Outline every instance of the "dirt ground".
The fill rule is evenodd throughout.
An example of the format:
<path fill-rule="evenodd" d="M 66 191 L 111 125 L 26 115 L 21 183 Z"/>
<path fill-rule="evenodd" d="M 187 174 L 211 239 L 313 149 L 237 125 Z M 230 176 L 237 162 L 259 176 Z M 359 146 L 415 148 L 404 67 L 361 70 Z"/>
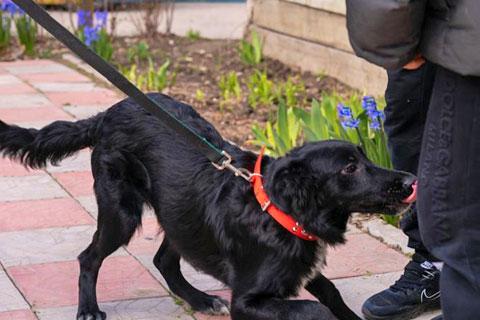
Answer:
<path fill-rule="evenodd" d="M 250 75 L 254 72 L 254 68 L 242 62 L 238 52 L 239 42 L 231 40 L 211 40 L 203 39 L 193 40 L 186 37 L 181 37 L 170 35 L 157 35 L 151 38 L 140 37 L 122 38 L 116 38 L 113 42 L 114 49 L 113 64 L 125 67 L 130 65 L 127 56 L 128 49 L 141 41 L 148 42 L 150 53 L 155 65 L 159 66 L 169 59 L 172 63 L 172 68 L 176 73 L 176 79 L 175 84 L 163 91 L 176 99 L 190 104 L 206 118 L 214 124 L 224 137 L 243 146 L 253 137 L 250 129 L 253 123 L 264 123 L 275 113 L 274 106 L 261 106 L 254 110 L 248 106 L 247 98 L 248 94 L 248 88 L 246 84 Z M 353 90 L 333 78 L 320 74 L 314 74 L 293 69 L 276 60 L 266 58 L 257 69 L 266 71 L 270 80 L 277 84 L 285 81 L 290 77 L 296 82 L 303 82 L 305 89 L 304 96 L 300 99 L 307 108 L 312 98 L 320 99 L 323 92 L 335 92 L 343 96 L 348 96 Z M 232 71 L 236 72 L 241 83 L 242 91 L 242 99 L 221 107 L 221 94 L 218 84 L 220 77 Z M 42 58 L 60 59 L 61 55 L 67 51 L 57 40 L 43 38 L 37 47 L 37 57 Z M 27 58 L 21 55 L 21 48 L 17 45 L 13 45 L 0 54 L 0 60 L 4 61 Z M 138 64 L 139 70 L 146 69 L 148 63 L 144 62 Z M 199 89 L 204 95 L 204 99 L 198 99 L 196 93 Z"/>

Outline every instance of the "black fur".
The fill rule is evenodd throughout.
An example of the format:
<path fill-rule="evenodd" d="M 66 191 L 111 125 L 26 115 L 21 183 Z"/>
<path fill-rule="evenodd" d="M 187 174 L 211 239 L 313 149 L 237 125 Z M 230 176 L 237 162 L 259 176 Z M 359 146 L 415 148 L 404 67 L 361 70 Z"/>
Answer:
<path fill-rule="evenodd" d="M 19 161 L 32 168 L 40 168 L 45 167 L 48 162 L 56 164 L 65 158 L 72 155 L 82 149 L 94 145 L 95 141 L 91 140 L 92 134 L 90 131 L 95 127 L 100 116 L 98 116 L 85 120 L 81 120 L 77 122 L 57 121 L 39 130 L 35 129 L 26 129 L 15 126 L 9 126 L 0 120 L 0 149 L 3 155 Z"/>
<path fill-rule="evenodd" d="M 25 129 L 0 123 L 0 152 L 31 167 L 43 167 L 48 162 L 56 163 L 84 147 L 92 147 L 92 168 L 95 181 L 94 187 L 99 209 L 98 228 L 90 245 L 79 257 L 80 266 L 78 319 L 103 319 L 107 316 L 98 309 L 95 288 L 98 271 L 104 258 L 129 241 L 140 224 L 143 204 L 152 206 L 165 233 L 165 239 L 154 259 L 154 263 L 165 278 L 172 292 L 184 299 L 196 310 L 208 313 L 226 313 L 228 304 L 220 298 L 208 295 L 192 287 L 182 276 L 179 266 L 180 257 L 231 287 L 233 292 L 231 314 L 233 320 L 288 319 L 359 319 L 346 305 L 332 283 L 321 275 L 318 265 L 323 265 L 326 245 L 342 244 L 348 218 L 351 212 L 385 212 L 394 214 L 406 208 L 400 201 L 409 194 L 414 177 L 406 173 L 384 170 L 373 165 L 358 148 L 346 142 L 330 141 L 306 144 L 277 159 L 265 157 L 263 163 L 266 190 L 274 203 L 302 223 L 307 230 L 322 238 L 317 242 L 304 241 L 292 235 L 260 209 L 249 183 L 227 171 L 217 171 L 207 159 L 179 136 L 143 110 L 128 98 L 95 117 L 73 123 L 58 121 L 40 130 Z M 159 94 L 150 95 L 165 105 L 169 111 L 210 141 L 233 156 L 234 165 L 252 170 L 257 156 L 225 141 L 212 125 L 199 116 L 191 107 Z M 287 301 L 303 285 L 320 301 Z"/>

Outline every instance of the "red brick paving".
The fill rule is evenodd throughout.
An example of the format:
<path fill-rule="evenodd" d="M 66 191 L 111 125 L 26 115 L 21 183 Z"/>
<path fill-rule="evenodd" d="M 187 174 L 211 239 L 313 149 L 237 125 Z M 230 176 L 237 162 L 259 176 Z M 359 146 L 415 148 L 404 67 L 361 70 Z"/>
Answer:
<path fill-rule="evenodd" d="M 56 64 L 56 63 L 50 60 L 44 59 L 36 59 L 34 60 L 18 60 L 6 62 L 0 62 L 0 67 L 25 66 L 36 66 L 43 65 L 41 66 Z"/>
<path fill-rule="evenodd" d="M 82 82 L 89 82 L 90 80 L 86 77 L 80 74 L 75 72 L 69 73 L 49 73 L 29 74 L 25 74 L 19 75 L 19 79 L 20 78 L 31 83 L 52 82 L 75 82 L 73 83 Z"/>
<path fill-rule="evenodd" d="M 7 202 L 0 202 L 0 232 L 16 231 L 32 229 L 73 226 L 77 225 L 94 224 L 95 220 L 74 200 L 70 198 L 60 198 L 58 199 L 53 199 Z"/>
<path fill-rule="evenodd" d="M 95 91 L 86 93 L 84 92 L 78 92 L 44 93 L 54 104 L 58 106 L 71 105 L 93 105 L 97 104 L 108 105 L 114 104 L 114 103 L 119 101 L 119 98 L 112 91 L 106 90 L 101 91 Z"/>
<path fill-rule="evenodd" d="M 37 320 L 37 319 L 31 310 L 16 310 L 14 311 L 0 312 L 0 320 Z"/>
<path fill-rule="evenodd" d="M 23 84 L 15 84 L 13 85 L 4 85 L 0 87 L 0 90 L 2 94 L 18 94 L 35 93 L 36 91 L 35 89 L 27 85 Z"/>
<path fill-rule="evenodd" d="M 2 158 L 0 158 L 0 176 L 22 176 L 33 175 L 42 173 L 42 171 L 40 170 L 28 169 L 26 168 L 22 165 L 17 162 L 8 159 Z"/>
<path fill-rule="evenodd" d="M 402 270 L 409 260 L 403 255 L 385 245 L 379 241 L 366 234 L 354 234 L 348 236 L 346 245 L 339 246 L 332 250 L 329 250 L 327 257 L 327 266 L 324 273 L 330 279 L 353 277 L 367 274 L 384 273 Z"/>
<path fill-rule="evenodd" d="M 78 300 L 77 290 L 79 271 L 78 261 L 68 261 L 6 268 L 8 272 L 26 298 L 29 303 L 39 308 L 44 308 L 76 305 Z M 166 292 L 144 267 L 131 256 L 125 257 L 110 257 L 105 260 L 100 271 L 97 286 L 97 297 L 100 302 L 150 297 L 165 296 Z"/>
<path fill-rule="evenodd" d="M 83 172 L 73 172 L 57 173 L 53 174 L 54 178 L 71 194 L 75 197 L 82 196 L 90 195 L 94 194 L 93 187 L 94 180 L 90 171 L 85 171 Z"/>
<path fill-rule="evenodd" d="M 48 120 L 52 121 L 61 120 L 74 120 L 71 116 L 59 108 L 51 106 L 53 107 L 24 108 L 20 110 L 17 108 L 12 108 L 0 109 L 0 119 L 6 123 L 31 122 L 36 122 Z M 0 86 L 0 92 L 2 89 Z"/>
<path fill-rule="evenodd" d="M 154 217 L 143 218 L 142 226 L 135 234 L 128 245 L 128 251 L 136 255 L 141 255 L 150 254 L 153 259 L 154 254 L 158 251 L 160 245 L 163 238 L 163 234 L 161 228 L 158 223 L 157 219 Z"/>

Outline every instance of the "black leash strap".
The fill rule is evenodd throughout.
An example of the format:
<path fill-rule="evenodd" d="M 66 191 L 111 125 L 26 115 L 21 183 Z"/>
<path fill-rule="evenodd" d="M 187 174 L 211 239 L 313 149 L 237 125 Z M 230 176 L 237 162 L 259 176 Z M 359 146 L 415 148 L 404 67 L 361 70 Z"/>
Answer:
<path fill-rule="evenodd" d="M 135 100 L 142 107 L 176 132 L 184 137 L 210 160 L 218 169 L 230 168 L 231 157 L 204 138 L 199 135 L 189 127 L 184 124 L 160 105 L 160 104 L 147 96 L 127 79 L 111 65 L 99 56 L 82 42 L 63 26 L 54 19 L 41 7 L 31 0 L 12 0 L 33 19 L 84 61 L 101 74 L 120 90 Z"/>

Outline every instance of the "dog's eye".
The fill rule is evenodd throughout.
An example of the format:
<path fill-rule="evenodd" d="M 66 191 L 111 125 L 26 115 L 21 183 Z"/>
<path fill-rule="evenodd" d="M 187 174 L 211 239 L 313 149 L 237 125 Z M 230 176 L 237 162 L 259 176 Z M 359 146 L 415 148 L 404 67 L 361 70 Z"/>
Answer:
<path fill-rule="evenodd" d="M 357 169 L 357 165 L 352 163 L 348 165 L 342 170 L 342 174 L 353 174 Z"/>

